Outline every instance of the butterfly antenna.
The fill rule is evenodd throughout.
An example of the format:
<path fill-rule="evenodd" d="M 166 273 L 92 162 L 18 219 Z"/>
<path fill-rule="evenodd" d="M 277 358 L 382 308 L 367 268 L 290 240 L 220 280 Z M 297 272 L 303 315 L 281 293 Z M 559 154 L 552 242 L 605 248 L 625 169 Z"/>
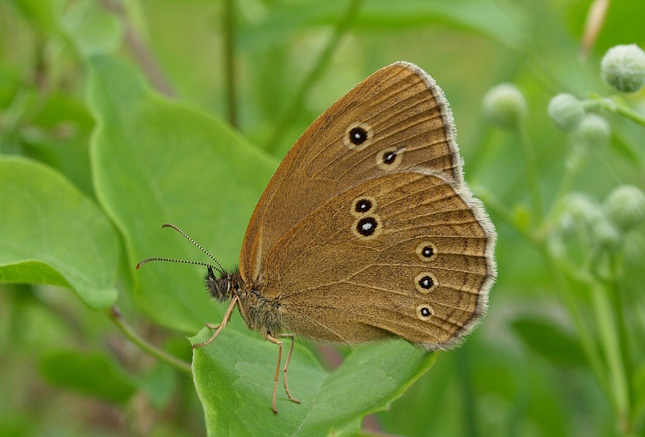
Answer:
<path fill-rule="evenodd" d="M 177 226 L 170 224 L 163 224 L 162 228 L 170 227 L 179 233 L 191 242 L 197 247 L 211 259 L 213 260 L 216 266 L 206 263 L 196 261 L 192 261 L 159 257 L 154 257 L 146 259 L 142 261 L 137 264 L 137 269 L 142 265 L 152 261 L 162 261 L 182 263 L 211 267 L 218 271 L 220 274 L 225 275 L 226 273 L 224 269 L 217 259 L 192 238 L 179 228 Z"/>
<path fill-rule="evenodd" d="M 196 261 L 185 260 L 160 257 L 152 257 L 143 260 L 137 264 L 136 268 L 139 269 L 143 265 L 149 262 L 154 261 L 162 261 L 178 263 L 183 263 L 188 264 L 199 265 L 214 268 L 221 274 L 223 273 L 219 268 L 210 264 Z"/>

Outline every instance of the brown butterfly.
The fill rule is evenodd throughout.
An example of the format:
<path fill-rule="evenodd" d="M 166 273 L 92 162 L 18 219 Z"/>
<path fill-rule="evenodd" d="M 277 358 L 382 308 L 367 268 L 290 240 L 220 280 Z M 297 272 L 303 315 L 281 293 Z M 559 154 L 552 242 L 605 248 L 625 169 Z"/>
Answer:
<path fill-rule="evenodd" d="M 486 310 L 488 294 L 496 276 L 494 253 L 496 232 L 480 201 L 473 198 L 463 179 L 462 168 L 451 111 L 442 92 L 431 77 L 415 65 L 399 61 L 372 74 L 315 120 L 290 150 L 272 178 L 256 206 L 246 232 L 240 256 L 239 270 L 228 274 L 219 266 L 208 266 L 206 281 L 210 294 L 220 302 L 231 300 L 223 320 L 209 340 L 192 347 L 205 347 L 222 331 L 236 306 L 248 326 L 279 347 L 278 362 L 274 378 L 273 411 L 277 413 L 276 394 L 282 355 L 282 337 L 293 339 L 283 371 L 286 395 L 296 403 L 287 386 L 287 373 L 295 336 L 327 342 L 353 344 L 391 337 L 401 337 L 428 350 L 450 348 L 471 330 Z"/>

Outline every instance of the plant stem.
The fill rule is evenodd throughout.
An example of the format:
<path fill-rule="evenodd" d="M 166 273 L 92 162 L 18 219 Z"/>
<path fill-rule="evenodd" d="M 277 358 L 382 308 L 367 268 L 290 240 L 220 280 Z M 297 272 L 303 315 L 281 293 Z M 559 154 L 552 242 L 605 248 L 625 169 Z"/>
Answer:
<path fill-rule="evenodd" d="M 563 270 L 556 264 L 556 260 L 551 256 L 544 244 L 540 246 L 543 258 L 555 282 L 556 289 L 560 291 L 568 310 L 570 316 L 576 328 L 577 334 L 584 351 L 594 373 L 607 393 L 611 393 L 611 387 L 609 382 L 606 377 L 605 368 L 594 340 L 587 326 L 585 326 L 582 315 L 580 313 L 580 305 L 576 300 L 568 284 Z"/>
<path fill-rule="evenodd" d="M 603 110 L 619 114 L 644 127 L 645 127 L 645 116 L 634 111 L 614 98 L 604 98 L 593 94 L 590 99 L 583 101 L 584 110 Z"/>
<path fill-rule="evenodd" d="M 607 295 L 608 290 L 604 287 L 597 280 L 593 280 L 590 285 L 592 296 L 593 308 L 596 314 L 601 343 L 605 353 L 609 371 L 611 392 L 618 413 L 619 423 L 622 423 L 629 418 L 629 399 L 628 384 L 620 348 L 618 332 L 616 328 L 616 321 L 612 310 L 612 306 Z"/>
<path fill-rule="evenodd" d="M 514 219 L 512 211 L 509 210 L 503 202 L 502 202 L 489 191 L 482 189 L 478 189 L 476 194 L 486 205 L 486 207 L 516 231 L 519 235 L 525 239 L 528 244 L 535 245 L 539 243 L 530 232 L 518 225 L 515 219 Z"/>
<path fill-rule="evenodd" d="M 528 135 L 524 127 L 521 124 L 518 129 L 518 133 L 524 157 L 526 172 L 527 183 L 529 189 L 534 216 L 535 223 L 538 228 L 543 219 L 542 201 L 540 192 L 539 181 L 537 170 L 537 162 L 532 144 Z"/>
<path fill-rule="evenodd" d="M 122 1 L 118 0 L 102 0 L 103 6 L 110 11 L 118 15 L 124 25 L 125 41 L 137 62 L 141 67 L 155 89 L 169 97 L 176 97 L 176 92 L 150 49 L 136 29 L 128 14 L 127 10 L 123 5 Z"/>
<path fill-rule="evenodd" d="M 192 372 L 190 364 L 179 359 L 158 348 L 147 341 L 134 332 L 134 331 L 124 319 L 116 304 L 109 309 L 105 312 L 110 319 L 124 334 L 132 342 L 146 352 L 186 373 L 191 374 Z"/>
<path fill-rule="evenodd" d="M 237 101 L 236 94 L 236 74 L 235 49 L 235 5 L 234 0 L 224 0 L 224 7 L 223 19 L 224 39 L 225 67 L 225 81 L 227 104 L 228 120 L 230 125 L 237 129 L 238 127 Z"/>
<path fill-rule="evenodd" d="M 332 35 L 326 46 L 306 78 L 301 84 L 289 106 L 276 124 L 276 128 L 271 135 L 265 145 L 265 150 L 271 153 L 276 153 L 279 146 L 281 138 L 288 129 L 287 128 L 300 111 L 305 97 L 311 88 L 316 82 L 328 65 L 342 38 L 349 30 L 363 0 L 349 0 L 347 8 L 344 14 L 338 22 Z"/>

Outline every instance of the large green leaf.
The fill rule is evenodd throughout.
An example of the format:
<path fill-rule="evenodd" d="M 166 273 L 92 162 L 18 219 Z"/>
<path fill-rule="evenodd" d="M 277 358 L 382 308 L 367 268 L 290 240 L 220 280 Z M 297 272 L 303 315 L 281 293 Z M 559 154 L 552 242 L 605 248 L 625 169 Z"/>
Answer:
<path fill-rule="evenodd" d="M 161 230 L 161 224 L 169 222 L 182 228 L 218 257 L 223 265 L 232 268 L 237 261 L 246 225 L 256 202 L 276 166 L 276 162 L 261 154 L 224 123 L 197 108 L 164 99 L 152 92 L 139 74 L 131 67 L 110 57 L 97 56 L 89 58 L 90 74 L 88 97 L 97 125 L 91 148 L 91 157 L 97 197 L 122 232 L 132 268 L 145 257 L 158 256 L 208 261 L 192 244 L 168 230 Z M 201 279 L 206 269 L 175 264 L 153 263 L 136 272 L 137 285 L 135 293 L 141 306 L 160 324 L 194 333 L 207 321 L 217 319 L 218 308 L 208 297 Z"/>
<path fill-rule="evenodd" d="M 321 368 L 308 351 L 296 345 L 289 369 L 289 387 L 293 395 L 301 401 L 300 405 L 291 402 L 285 394 L 282 382 L 278 384 L 277 401 L 278 416 L 274 415 L 271 407 L 274 376 L 278 347 L 257 337 L 251 340 L 233 330 L 225 330 L 207 347 L 194 350 L 193 373 L 196 387 L 204 408 L 209 435 L 324 435 L 337 432 L 342 433 L 359 425 L 362 417 L 374 411 L 386 409 L 389 403 L 398 397 L 435 362 L 436 354 L 425 352 L 401 340 L 363 346 L 354 350 L 337 370 L 331 373 Z M 195 343 L 205 340 L 211 334 L 207 329 L 191 340 Z M 285 355 L 289 346 L 288 338 L 285 342 Z"/>
<path fill-rule="evenodd" d="M 86 304 L 94 308 L 104 308 L 114 303 L 117 297 L 117 291 L 114 286 L 118 263 L 119 248 L 116 234 L 108 221 L 95 204 L 58 173 L 43 165 L 23 158 L 0 157 L 0 259 L 0 281 L 15 283 L 38 283 L 65 286 L 73 289 Z"/>

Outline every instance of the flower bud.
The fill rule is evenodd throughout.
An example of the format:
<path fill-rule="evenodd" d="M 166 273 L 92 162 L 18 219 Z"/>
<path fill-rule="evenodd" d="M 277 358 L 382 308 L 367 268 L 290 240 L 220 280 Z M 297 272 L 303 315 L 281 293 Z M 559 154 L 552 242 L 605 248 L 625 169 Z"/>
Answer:
<path fill-rule="evenodd" d="M 604 207 L 607 215 L 616 226 L 623 230 L 629 230 L 634 228 L 640 224 L 645 220 L 645 194 L 637 187 L 629 185 L 624 185 L 614 189 L 605 200 Z"/>
<path fill-rule="evenodd" d="M 622 243 L 622 234 L 611 221 L 604 217 L 602 219 L 598 220 L 592 225 L 591 231 L 594 240 L 603 247 L 612 250 L 619 249 Z"/>
<path fill-rule="evenodd" d="M 556 96 L 551 100 L 548 106 L 548 113 L 557 128 L 563 131 L 571 131 L 578 127 L 585 114 L 584 108 L 579 100 L 572 95 L 563 93 Z"/>
<path fill-rule="evenodd" d="M 645 84 L 645 53 L 635 44 L 629 45 L 618 45 L 608 50 L 601 62 L 601 75 L 604 81 L 614 88 L 621 92 L 630 93 L 640 90 Z"/>
<path fill-rule="evenodd" d="M 600 147 L 604 146 L 608 143 L 611 133 L 611 128 L 608 122 L 601 116 L 594 114 L 586 114 L 581 121 L 578 128 L 574 133 L 574 141 L 582 146 L 595 147 Z"/>
<path fill-rule="evenodd" d="M 594 200 L 587 195 L 575 192 L 567 194 L 563 199 L 565 212 L 566 211 L 574 221 L 590 225 L 601 219 L 603 214 L 601 209 Z"/>
<path fill-rule="evenodd" d="M 486 116 L 493 122 L 509 129 L 516 128 L 528 112 L 526 100 L 520 91 L 512 84 L 505 83 L 496 86 L 488 91 L 484 97 L 483 102 L 483 109 Z"/>

